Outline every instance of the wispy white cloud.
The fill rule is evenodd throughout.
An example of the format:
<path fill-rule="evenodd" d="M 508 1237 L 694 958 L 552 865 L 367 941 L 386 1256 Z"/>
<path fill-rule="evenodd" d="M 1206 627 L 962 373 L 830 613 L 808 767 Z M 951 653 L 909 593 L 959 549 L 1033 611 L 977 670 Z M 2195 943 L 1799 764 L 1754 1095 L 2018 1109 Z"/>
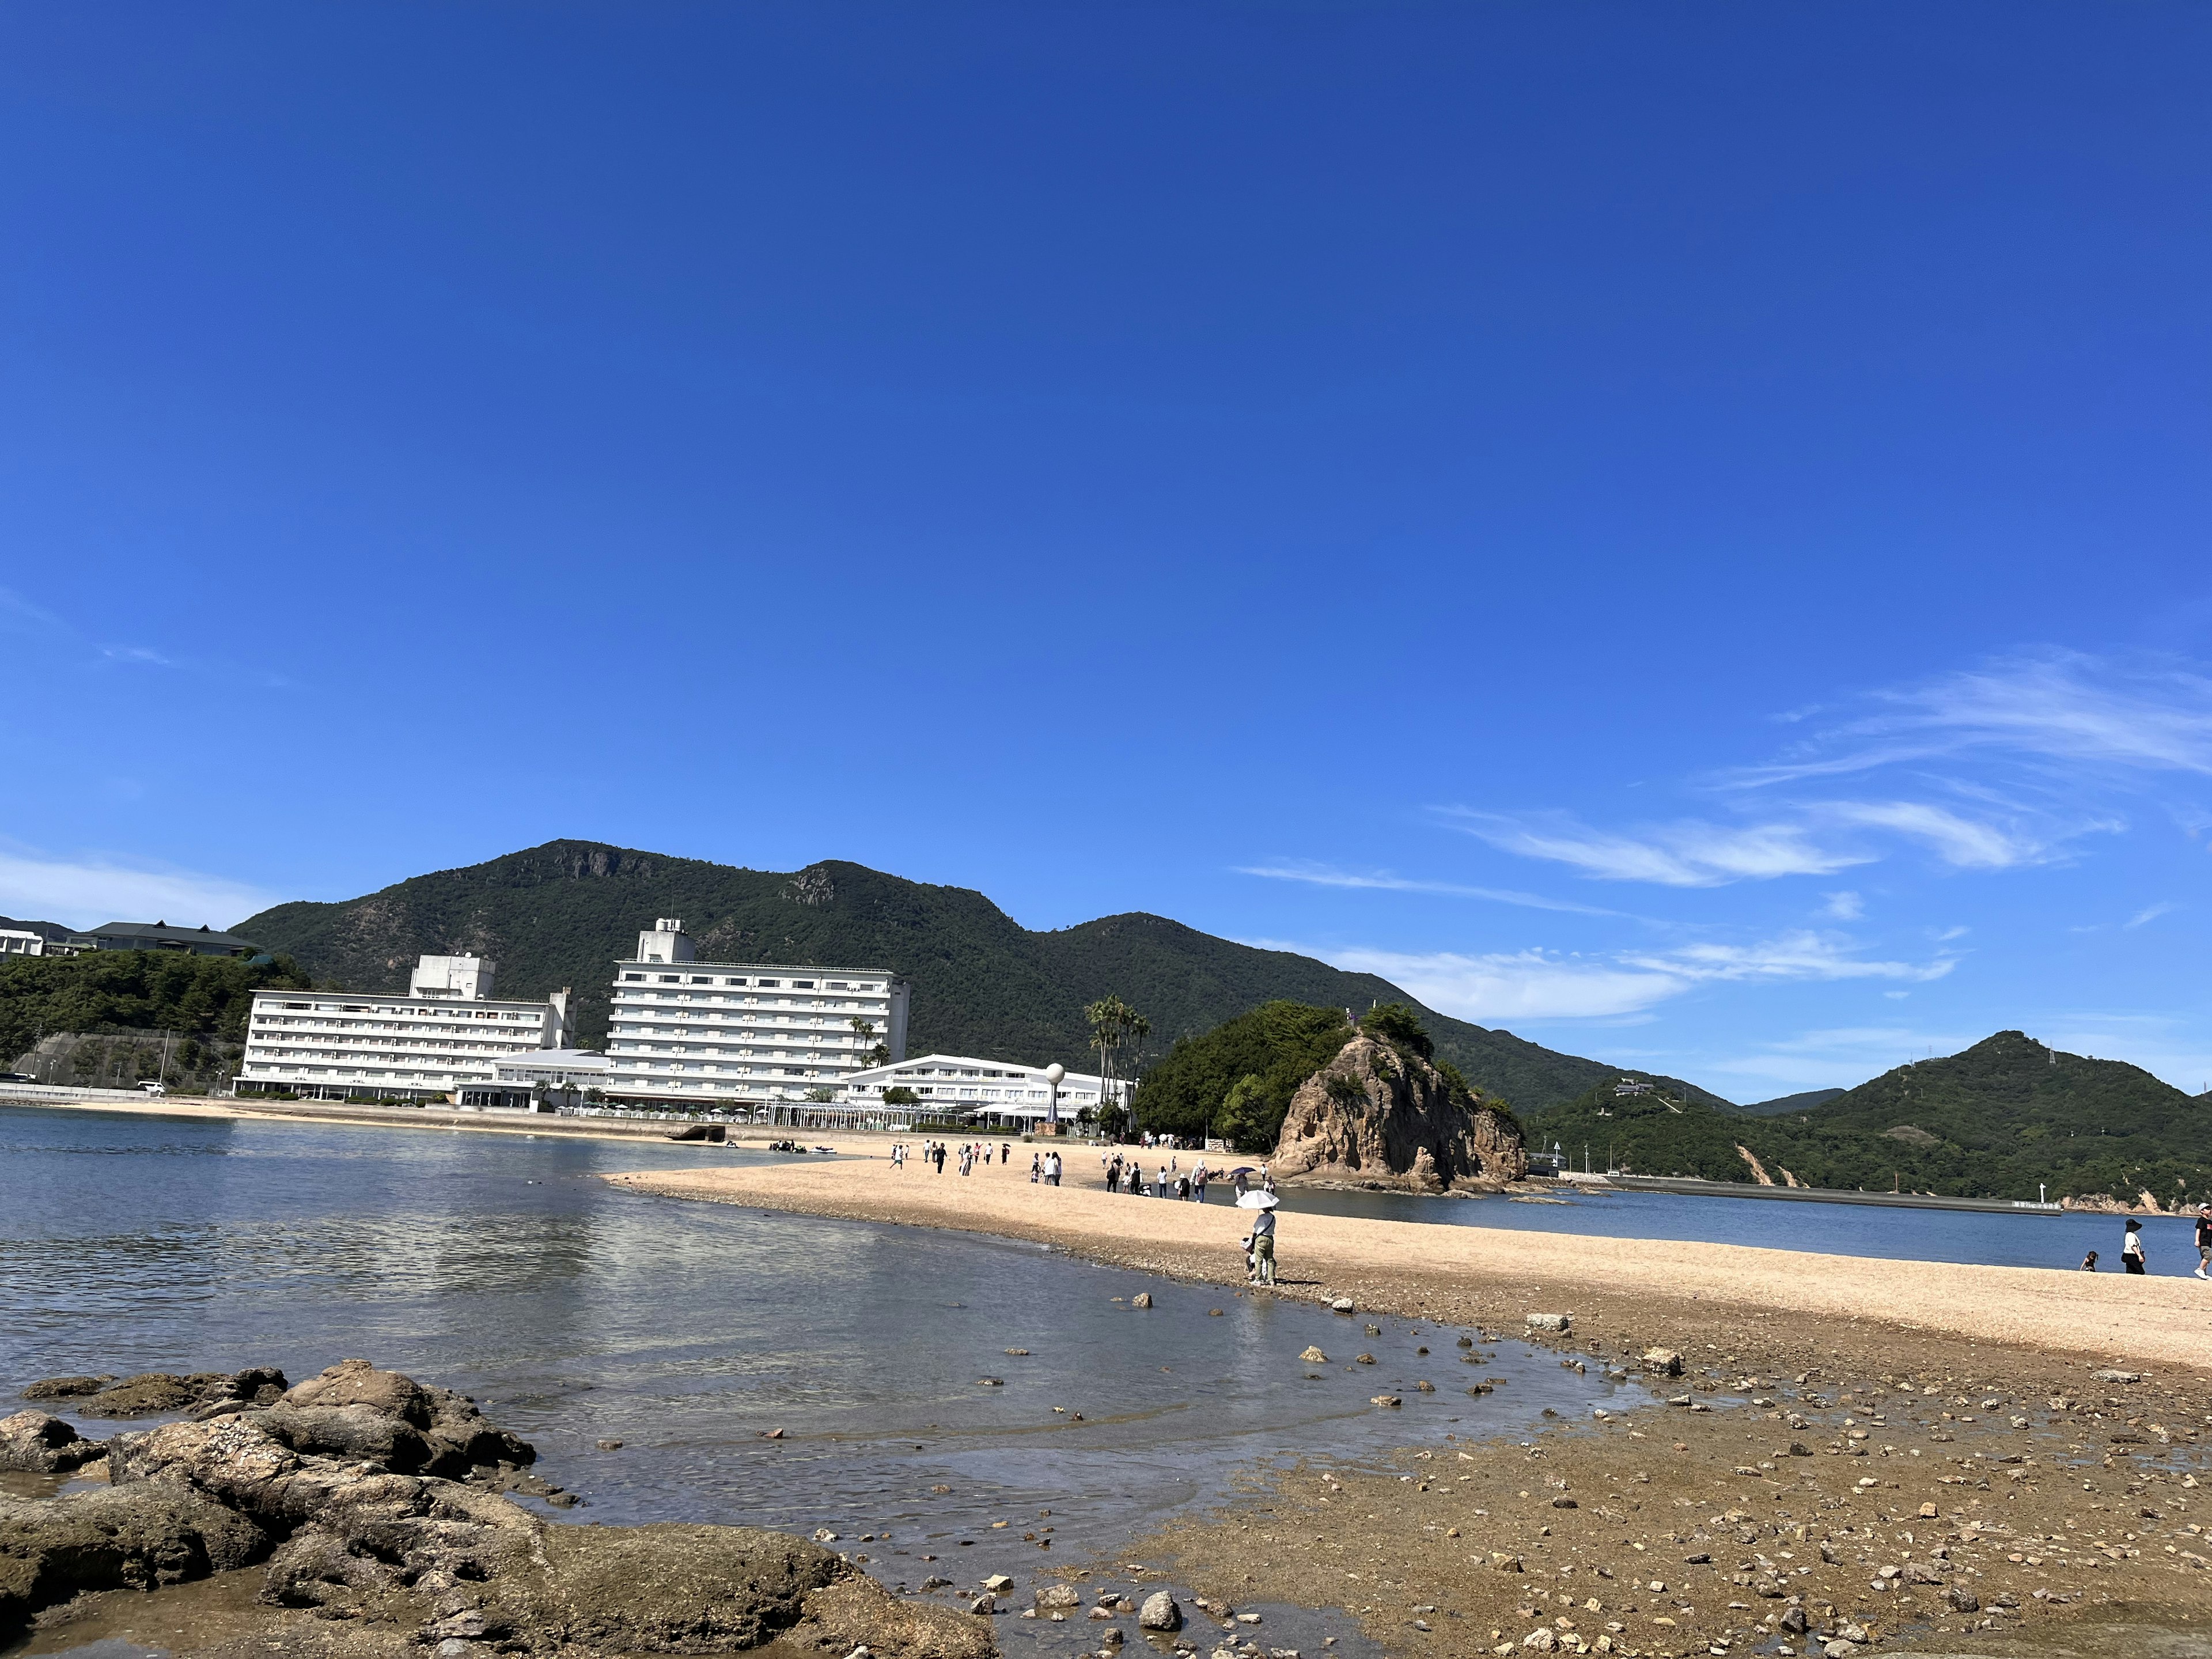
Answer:
<path fill-rule="evenodd" d="M 2142 908 L 2130 917 L 2123 926 L 2128 929 L 2137 928 L 2176 909 L 2178 906 L 2172 902 L 2161 901 Z"/>
<path fill-rule="evenodd" d="M 1854 921 L 1861 918 L 1864 913 L 1863 902 L 1860 894 L 1852 890 L 1841 890 L 1823 895 L 1825 902 L 1820 914 L 1829 919 L 1839 921 Z"/>
<path fill-rule="evenodd" d="M 1816 803 L 1804 809 L 1814 820 L 1838 826 L 1884 830 L 1926 844 L 1947 864 L 1958 869 L 2004 869 L 2043 860 L 2050 845 L 2039 838 L 1995 823 L 1968 818 L 1946 808 L 1920 802 L 1893 801 L 1832 801 Z M 2101 820 L 2095 827 L 2112 827 Z"/>
<path fill-rule="evenodd" d="M 1753 787 L 1867 772 L 1881 767 L 1979 751 L 2119 771 L 2179 772 L 2212 776 L 2212 678 L 2170 659 L 2113 659 L 2056 649 L 2025 653 L 1911 685 L 1875 691 L 1862 702 L 1863 713 L 1814 732 L 1779 761 L 1727 774 L 1725 781 Z"/>
<path fill-rule="evenodd" d="M 1690 819 L 1625 833 L 1591 829 L 1565 813 L 1516 815 L 1448 807 L 1438 813 L 1451 826 L 1518 855 L 1565 864 L 1596 878 L 1647 882 L 1674 887 L 1711 887 L 1742 879 L 1768 879 L 1786 875 L 1826 874 L 1875 859 L 1871 852 L 1820 848 L 1802 824 L 1779 823 L 1735 827 Z"/>
<path fill-rule="evenodd" d="M 1713 983 L 1875 979 L 1918 982 L 1941 978 L 1956 964 L 1948 956 L 1922 963 L 1867 959 L 1840 936 L 1802 931 L 1748 945 L 1697 944 L 1666 951 L 1587 955 L 1531 950 L 1498 953 L 1407 952 L 1364 947 L 1322 949 L 1281 942 L 1264 942 L 1266 948 L 1299 951 L 1352 971 L 1373 973 L 1390 980 L 1430 1007 L 1479 1023 L 1620 1017 L 1638 1014 L 1702 986 Z"/>
<path fill-rule="evenodd" d="M 1870 978 L 1921 982 L 1943 978 L 1955 967 L 1957 957 L 1947 955 L 1922 964 L 1859 957 L 1850 941 L 1836 934 L 1802 930 L 1747 945 L 1706 943 L 1692 944 L 1662 952 L 1623 955 L 1620 960 L 1634 965 L 1676 975 L 1691 982 L 1714 981 L 1834 981 Z"/>
<path fill-rule="evenodd" d="M 0 848 L 0 914 L 78 927 L 94 927 L 110 921 L 167 921 L 176 925 L 225 927 L 279 901 L 277 896 L 245 884 L 204 873 L 96 859 L 63 860 Z"/>
<path fill-rule="evenodd" d="M 1533 908 L 1589 915 L 1616 916 L 1620 912 L 1516 890 L 1401 877 L 1387 871 L 1358 872 L 1309 861 L 1283 861 L 1273 865 L 1237 867 L 1236 873 L 1338 889 L 1415 892 L 1474 898 Z"/>
<path fill-rule="evenodd" d="M 0 586 L 0 629 L 15 633 L 36 632 L 67 632 L 66 624 L 51 612 L 35 605 L 12 589 Z"/>
<path fill-rule="evenodd" d="M 1879 860 L 1884 836 L 1920 843 L 1953 870 L 1999 870 L 2045 861 L 2066 836 L 2118 826 L 2109 818 L 2075 824 L 2065 831 L 2039 832 L 1993 816 L 1974 817 L 1928 802 L 1885 799 L 1814 801 L 1794 805 L 1789 817 L 1742 825 L 1692 819 L 1620 830 L 1595 830 L 1564 813 L 1511 814 L 1464 808 L 1438 809 L 1444 822 L 1513 854 L 1568 865 L 1589 878 L 1691 888 L 1793 876 L 1825 875 Z"/>
<path fill-rule="evenodd" d="M 1601 961 L 1534 951 L 1472 955 L 1447 952 L 1421 954 L 1355 949 L 1317 953 L 1347 970 L 1377 974 L 1401 987 L 1429 1007 L 1479 1023 L 1617 1017 L 1639 1012 L 1687 988 L 1670 975 L 1624 968 Z"/>

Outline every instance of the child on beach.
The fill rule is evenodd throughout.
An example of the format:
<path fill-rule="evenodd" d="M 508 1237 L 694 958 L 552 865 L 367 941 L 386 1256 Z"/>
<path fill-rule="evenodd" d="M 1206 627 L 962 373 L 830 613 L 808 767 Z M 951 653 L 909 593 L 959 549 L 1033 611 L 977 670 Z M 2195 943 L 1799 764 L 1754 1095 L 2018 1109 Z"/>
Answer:
<path fill-rule="evenodd" d="M 2098 1252 L 2090 1249 L 2086 1255 L 2081 1267 L 2081 1270 L 2094 1273 L 2097 1271 Z"/>

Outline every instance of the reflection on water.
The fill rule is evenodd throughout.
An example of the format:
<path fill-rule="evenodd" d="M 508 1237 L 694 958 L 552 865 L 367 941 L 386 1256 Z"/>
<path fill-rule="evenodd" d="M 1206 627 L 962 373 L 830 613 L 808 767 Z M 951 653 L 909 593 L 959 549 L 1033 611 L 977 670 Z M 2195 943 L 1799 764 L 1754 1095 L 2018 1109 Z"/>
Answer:
<path fill-rule="evenodd" d="M 282 1365 L 295 1377 L 351 1354 L 466 1390 L 542 1449 L 541 1473 L 585 1497 L 575 1520 L 696 1519 L 834 1531 L 888 1580 L 1029 1571 L 1121 1540 L 1181 1504 L 1224 1499 L 1236 1474 L 1306 1453 L 1355 1458 L 1445 1435 L 1521 1434 L 1547 1406 L 1576 1418 L 1617 1391 L 1514 1343 L 1476 1367 L 1433 1328 L 1380 1318 L 1381 1336 L 1319 1310 L 1094 1267 L 1027 1244 L 653 1198 L 607 1187 L 602 1170 L 758 1160 L 732 1149 L 290 1123 L 198 1121 L 0 1108 L 0 1394 L 47 1374 Z M 1478 1375 L 1507 1379 L 1494 1395 L 1467 1394 Z M 1332 1358 L 1310 1366 L 1297 1357 L 1311 1343 Z M 1378 1410 L 1369 1397 L 1387 1390 L 1406 1403 Z"/>

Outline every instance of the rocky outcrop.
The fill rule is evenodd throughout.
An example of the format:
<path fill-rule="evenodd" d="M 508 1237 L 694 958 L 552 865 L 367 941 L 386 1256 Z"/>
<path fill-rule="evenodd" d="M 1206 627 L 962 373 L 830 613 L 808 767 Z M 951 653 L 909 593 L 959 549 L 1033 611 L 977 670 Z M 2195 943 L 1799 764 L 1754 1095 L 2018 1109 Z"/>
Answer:
<path fill-rule="evenodd" d="M 841 1655 L 861 1649 L 881 1659 L 986 1659 L 996 1650 L 987 1622 L 945 1609 L 902 1603 L 834 1553 L 815 1543 L 758 1529 L 697 1525 L 574 1528 L 544 1520 L 495 1490 L 535 1454 L 462 1396 L 356 1360 L 331 1368 L 275 1399 L 118 1436 L 105 1445 L 112 1486 L 89 1493 L 0 1504 L 0 1638 L 40 1611 L 85 1591 L 157 1586 L 266 1561 L 262 1598 L 278 1621 L 303 1608 L 347 1630 L 403 1631 L 441 1655 L 714 1655 L 782 1642 Z M 27 1443 L 83 1444 L 39 1413 L 9 1419 Z"/>
<path fill-rule="evenodd" d="M 1455 1090 L 1428 1060 L 1362 1033 L 1294 1093 L 1269 1166 L 1278 1182 L 1333 1182 L 1435 1194 L 1452 1190 L 1492 1191 L 1527 1173 L 1521 1133 L 1511 1118 Z"/>
<path fill-rule="evenodd" d="M 108 1375 L 55 1377 L 33 1382 L 21 1392 L 25 1400 L 69 1400 L 82 1401 L 73 1408 L 85 1417 L 123 1418 L 182 1413 L 220 1413 L 274 1401 L 288 1386 L 283 1373 L 276 1368 L 258 1367 L 234 1373 L 141 1373 L 118 1380 Z"/>
<path fill-rule="evenodd" d="M 71 1471 L 102 1455 L 100 1443 L 83 1437 L 74 1426 L 59 1419 L 35 1411 L 27 1411 L 0 1419 L 0 1471 L 52 1474 Z"/>

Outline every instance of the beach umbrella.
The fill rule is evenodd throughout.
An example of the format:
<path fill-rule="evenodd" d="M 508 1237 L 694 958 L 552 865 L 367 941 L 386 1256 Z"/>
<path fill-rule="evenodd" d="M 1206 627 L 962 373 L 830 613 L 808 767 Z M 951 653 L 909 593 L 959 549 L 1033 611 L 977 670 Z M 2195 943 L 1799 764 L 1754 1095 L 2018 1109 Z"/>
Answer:
<path fill-rule="evenodd" d="M 1256 1173 L 1260 1166 L 1243 1165 L 1236 1167 L 1225 1172 L 1231 1176 Z"/>
<path fill-rule="evenodd" d="M 1256 1210 L 1272 1209 L 1279 1205 L 1280 1200 L 1275 1194 L 1254 1189 L 1242 1194 L 1236 1200 L 1236 1207 Z"/>

